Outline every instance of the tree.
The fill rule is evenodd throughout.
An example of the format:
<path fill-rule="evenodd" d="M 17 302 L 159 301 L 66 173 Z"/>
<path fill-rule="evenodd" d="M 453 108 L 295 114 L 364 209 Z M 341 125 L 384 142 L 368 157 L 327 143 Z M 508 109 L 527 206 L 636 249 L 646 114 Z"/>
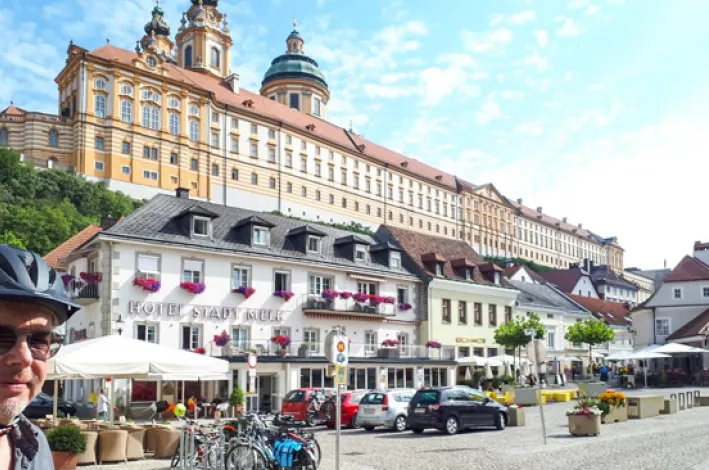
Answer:
<path fill-rule="evenodd" d="M 546 333 L 546 329 L 540 320 L 539 316 L 531 312 L 528 317 L 524 318 L 518 317 L 502 324 L 495 330 L 494 337 L 496 343 L 507 349 L 517 350 L 518 361 L 521 362 L 521 348 L 529 343 L 532 338 L 526 334 L 526 330 L 533 329 L 535 332 L 534 339 L 543 339 Z"/>
<path fill-rule="evenodd" d="M 15 233 L 11 231 L 6 231 L 8 232 L 0 233 L 0 244 L 5 244 L 16 247 L 22 249 L 26 249 L 26 245 L 24 241 L 18 237 Z"/>
<path fill-rule="evenodd" d="M 532 261 L 520 258 L 509 258 L 489 256 L 485 256 L 484 259 L 487 262 L 495 264 L 503 268 L 507 267 L 507 263 L 511 261 L 516 265 L 523 265 L 528 266 L 531 270 L 539 273 L 544 272 L 552 271 L 555 269 L 546 266 L 540 265 Z"/>
<path fill-rule="evenodd" d="M 615 340 L 615 333 L 612 328 L 602 321 L 594 319 L 587 319 L 587 320 L 573 324 L 567 330 L 565 337 L 566 340 L 576 344 L 585 343 L 589 345 L 589 365 L 592 364 L 592 346 L 609 342 Z"/>

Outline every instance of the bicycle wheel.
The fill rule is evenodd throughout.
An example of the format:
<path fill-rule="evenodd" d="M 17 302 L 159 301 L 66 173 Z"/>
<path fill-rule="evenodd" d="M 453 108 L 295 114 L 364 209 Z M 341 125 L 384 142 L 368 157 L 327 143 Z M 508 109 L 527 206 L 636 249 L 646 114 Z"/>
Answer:
<path fill-rule="evenodd" d="M 180 450 L 179 446 L 178 446 L 171 460 L 170 468 L 177 468 L 180 462 Z"/>
<path fill-rule="evenodd" d="M 239 443 L 230 449 L 225 456 L 225 470 L 267 470 L 269 467 L 266 457 L 261 450 L 253 445 L 245 443 Z"/>
<path fill-rule="evenodd" d="M 314 435 L 313 438 L 308 441 L 311 443 L 311 447 L 310 451 L 312 452 L 318 467 L 320 465 L 321 461 L 321 457 L 322 457 L 320 445 Z"/>
<path fill-rule="evenodd" d="M 306 448 L 302 448 L 298 453 L 292 468 L 295 470 L 316 470 L 319 464 L 311 449 Z"/>

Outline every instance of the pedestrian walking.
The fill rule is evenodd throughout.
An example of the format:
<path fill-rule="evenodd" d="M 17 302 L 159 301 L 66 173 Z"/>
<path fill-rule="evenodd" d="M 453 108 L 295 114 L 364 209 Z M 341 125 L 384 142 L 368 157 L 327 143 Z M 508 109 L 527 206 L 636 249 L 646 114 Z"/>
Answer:
<path fill-rule="evenodd" d="M 81 308 L 67 297 L 61 277 L 37 254 L 0 244 L 0 470 L 50 470 L 54 468 L 51 452 L 45 435 L 22 414 L 25 408 L 41 391 L 47 376 L 47 361 L 58 352 L 64 339 L 53 331 Z"/>
<path fill-rule="evenodd" d="M 600 380 L 603 382 L 608 382 L 608 369 L 606 365 L 602 365 L 600 369 Z"/>
<path fill-rule="evenodd" d="M 107 389 L 102 388 L 99 394 L 97 406 L 97 415 L 98 419 L 104 421 L 108 421 L 109 409 L 110 403 L 107 394 Z"/>

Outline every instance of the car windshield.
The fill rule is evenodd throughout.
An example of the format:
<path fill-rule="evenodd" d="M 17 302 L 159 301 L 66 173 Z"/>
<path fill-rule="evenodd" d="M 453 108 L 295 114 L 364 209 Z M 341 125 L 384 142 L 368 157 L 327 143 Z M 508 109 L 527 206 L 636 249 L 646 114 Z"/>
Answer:
<path fill-rule="evenodd" d="M 379 405 L 383 403 L 386 394 L 378 393 L 371 393 L 364 396 L 360 403 L 361 405 L 370 404 L 375 405 Z"/>
<path fill-rule="evenodd" d="M 415 406 L 418 404 L 426 405 L 439 403 L 440 391 L 436 390 L 418 390 L 410 402 L 411 406 Z"/>
<path fill-rule="evenodd" d="M 363 394 L 352 394 L 350 397 L 350 403 L 355 404 L 360 403 L 360 402 L 364 396 Z M 345 398 L 343 395 L 342 399 L 344 402 L 344 398 Z"/>
<path fill-rule="evenodd" d="M 294 403 L 295 402 L 301 402 L 305 401 L 306 393 L 305 391 L 301 390 L 293 390 L 286 395 L 284 399 L 284 402 Z"/>

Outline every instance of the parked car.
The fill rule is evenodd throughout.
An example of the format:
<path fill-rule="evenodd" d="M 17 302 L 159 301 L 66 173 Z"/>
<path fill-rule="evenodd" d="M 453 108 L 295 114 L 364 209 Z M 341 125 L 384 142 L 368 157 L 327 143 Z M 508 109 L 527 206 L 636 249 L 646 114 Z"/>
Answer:
<path fill-rule="evenodd" d="M 288 392 L 284 398 L 281 409 L 281 414 L 285 416 L 290 416 L 296 421 L 306 422 L 310 426 L 326 422 L 327 418 L 326 414 L 327 408 L 322 406 L 328 398 L 335 394 L 335 390 L 322 388 L 300 388 Z"/>
<path fill-rule="evenodd" d="M 375 427 L 380 426 L 388 427 L 398 432 L 406 430 L 407 426 L 408 403 L 417 391 L 414 389 L 384 389 L 386 390 L 369 391 L 362 399 L 359 404 L 359 409 L 357 415 L 357 425 L 368 431 L 372 431 Z"/>
<path fill-rule="evenodd" d="M 53 396 L 41 392 L 25 409 L 23 413 L 28 419 L 42 419 L 49 415 L 53 415 Z M 61 398 L 58 398 L 57 408 L 59 412 L 67 416 L 77 416 L 77 409 L 74 404 Z"/>
<path fill-rule="evenodd" d="M 434 428 L 451 435 L 455 434 L 460 430 L 476 427 L 489 426 L 502 430 L 506 427 L 508 420 L 507 408 L 477 390 L 467 387 L 445 387 L 441 388 L 430 388 L 418 390 L 409 403 L 407 425 L 415 433 L 421 433 L 427 428 Z"/>
<path fill-rule="evenodd" d="M 359 427 L 357 420 L 357 416 L 360 402 L 367 392 L 361 392 L 353 391 L 341 393 L 341 426 L 355 428 Z M 336 416 L 333 414 L 326 423 L 327 427 L 332 429 L 336 427 Z M 335 397 L 332 397 L 330 400 L 334 406 Z"/>

